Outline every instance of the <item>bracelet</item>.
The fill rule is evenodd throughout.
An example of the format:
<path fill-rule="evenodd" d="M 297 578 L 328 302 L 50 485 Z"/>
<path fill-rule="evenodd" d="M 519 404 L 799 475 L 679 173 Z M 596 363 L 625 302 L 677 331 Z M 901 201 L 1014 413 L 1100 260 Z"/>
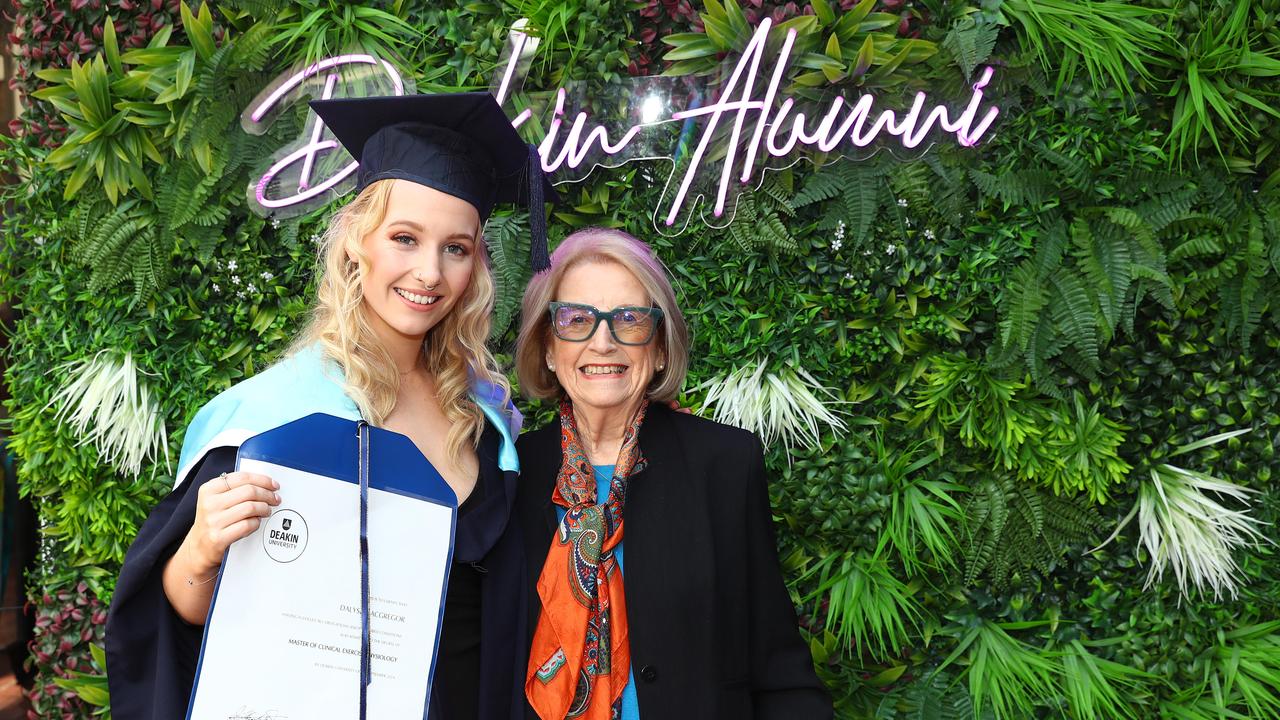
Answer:
<path fill-rule="evenodd" d="M 185 579 L 188 586 L 192 587 L 204 585 L 218 577 L 218 572 L 216 572 L 207 579 L 196 582 L 192 576 L 187 576 Z"/>
<path fill-rule="evenodd" d="M 217 578 L 220 570 L 220 567 L 215 569 L 215 571 L 209 578 L 197 582 L 192 575 L 187 575 L 185 578 L 186 584 L 190 587 L 202 586 Z M 190 554 L 190 548 L 188 548 L 188 554 Z"/>

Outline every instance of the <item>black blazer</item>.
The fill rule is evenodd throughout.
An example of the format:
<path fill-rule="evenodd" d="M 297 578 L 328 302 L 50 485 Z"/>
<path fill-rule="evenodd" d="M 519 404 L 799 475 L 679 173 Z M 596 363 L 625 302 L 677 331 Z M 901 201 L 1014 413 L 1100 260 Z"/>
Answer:
<path fill-rule="evenodd" d="M 632 663 L 641 719 L 693 718 L 813 720 L 833 717 L 829 695 L 815 674 L 810 653 L 798 634 L 796 616 L 780 574 L 760 442 L 752 433 L 651 404 L 640 433 L 640 445 L 648 466 L 630 480 L 624 511 L 625 589 Z M 515 513 L 525 538 L 530 598 L 528 624 L 529 644 L 541 609 L 535 586 L 558 522 L 551 494 L 561 462 L 559 421 L 524 435 L 517 441 L 522 469 Z M 537 718 L 530 707 L 526 717 Z"/>

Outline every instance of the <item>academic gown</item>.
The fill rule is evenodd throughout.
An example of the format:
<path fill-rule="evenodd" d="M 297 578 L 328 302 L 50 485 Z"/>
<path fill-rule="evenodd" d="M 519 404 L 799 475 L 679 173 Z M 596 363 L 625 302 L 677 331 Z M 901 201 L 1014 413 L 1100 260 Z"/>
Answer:
<path fill-rule="evenodd" d="M 356 407 L 342 392 L 342 373 L 313 348 L 305 350 L 229 390 L 203 408 L 188 430 L 175 489 L 152 510 L 125 557 L 108 618 L 105 642 L 112 713 L 117 720 L 175 720 L 186 716 L 204 628 L 183 621 L 169 603 L 162 586 L 162 571 L 193 524 L 199 485 L 234 469 L 237 445 L 253 435 L 317 411 L 350 418 Z M 496 412 L 492 388 L 473 388 L 473 395 L 488 417 L 477 453 L 480 471 L 476 488 L 461 509 L 456 528 L 454 558 L 442 632 L 441 650 L 428 720 L 506 720 L 522 712 L 524 661 L 516 647 L 526 634 L 525 564 L 518 532 L 507 532 L 519 474 L 511 438 L 518 433 L 519 417 L 511 407 Z M 412 571 L 412 554 L 404 555 L 405 571 Z M 352 692 L 357 692 L 357 677 L 351 676 Z M 473 705 L 468 702 L 473 689 L 478 693 Z M 451 679 L 448 690 L 440 686 L 443 679 Z"/>

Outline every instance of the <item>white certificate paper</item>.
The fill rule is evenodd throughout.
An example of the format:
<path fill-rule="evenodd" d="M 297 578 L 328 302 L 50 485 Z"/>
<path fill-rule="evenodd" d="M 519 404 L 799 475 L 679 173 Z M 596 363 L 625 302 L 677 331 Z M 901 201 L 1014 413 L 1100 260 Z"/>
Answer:
<path fill-rule="evenodd" d="M 359 486 L 353 482 L 242 456 L 238 469 L 270 476 L 279 482 L 281 503 L 255 533 L 233 544 L 225 560 L 206 630 L 197 679 L 188 715 L 193 720 L 298 720 L 358 718 L 361 612 L 359 548 Z M 425 718 L 452 546 L 454 510 L 451 506 L 371 486 L 369 492 L 369 530 L 371 661 L 372 681 L 368 688 L 368 718 Z"/>

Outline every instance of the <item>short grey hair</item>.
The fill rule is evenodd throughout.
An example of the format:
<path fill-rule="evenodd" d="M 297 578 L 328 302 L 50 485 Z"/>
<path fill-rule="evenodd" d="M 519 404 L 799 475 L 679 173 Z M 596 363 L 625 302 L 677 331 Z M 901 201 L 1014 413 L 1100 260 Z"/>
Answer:
<path fill-rule="evenodd" d="M 663 312 L 661 331 L 657 339 L 666 355 L 665 370 L 656 373 L 645 394 L 652 400 L 666 402 L 676 398 L 683 386 L 688 370 L 690 337 L 686 321 L 676 302 L 675 292 L 665 267 L 648 245 L 627 233 L 614 229 L 593 227 L 580 230 L 566 237 L 551 256 L 551 268 L 534 276 L 526 287 L 522 303 L 522 316 L 515 357 L 516 371 L 522 393 L 534 399 L 555 399 L 564 393 L 555 374 L 547 369 L 544 359 L 552 336 L 548 304 L 554 300 L 566 272 L 577 265 L 594 262 L 614 262 L 632 273 L 649 294 L 650 301 Z"/>

